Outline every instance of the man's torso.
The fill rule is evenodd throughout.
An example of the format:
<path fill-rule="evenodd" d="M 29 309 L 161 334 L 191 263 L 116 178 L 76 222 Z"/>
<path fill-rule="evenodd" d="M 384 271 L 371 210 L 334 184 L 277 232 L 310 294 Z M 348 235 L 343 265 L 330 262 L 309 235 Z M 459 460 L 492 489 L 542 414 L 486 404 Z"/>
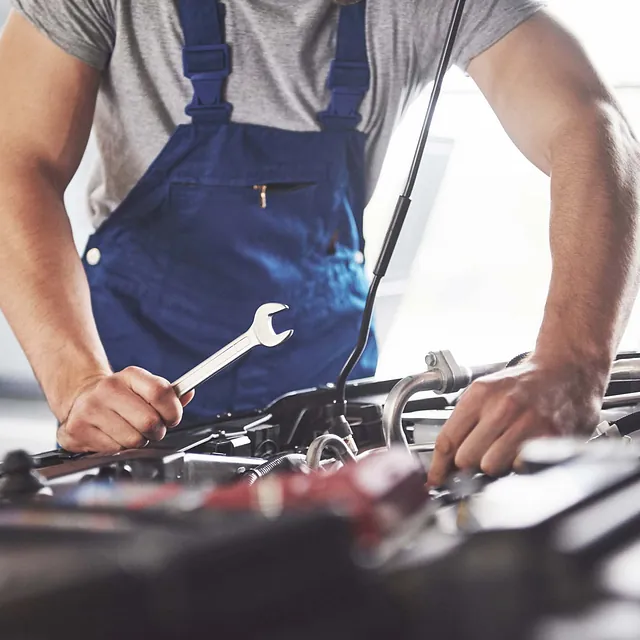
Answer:
<path fill-rule="evenodd" d="M 42 0 L 13 0 L 18 8 L 64 50 L 103 70 L 103 79 L 97 104 L 94 131 L 101 156 L 90 184 L 90 211 L 95 226 L 101 223 L 122 201 L 166 143 L 177 125 L 190 121 L 184 110 L 192 97 L 192 84 L 183 76 L 181 50 L 184 42 L 175 0 L 65 0 L 51 4 Z M 232 50 L 232 73 L 226 85 L 226 98 L 233 106 L 232 121 L 299 131 L 320 130 L 315 115 L 326 108 L 331 97 L 325 83 L 334 53 L 339 6 L 328 0 L 226 0 L 226 39 Z M 454 4 L 448 0 L 369 0 L 367 8 L 367 46 L 373 81 L 361 109 L 363 119 L 359 128 L 367 134 L 367 194 L 372 192 L 394 127 L 412 97 L 433 77 Z M 539 0 L 471 0 L 454 58 L 463 68 L 469 60 L 539 8 Z"/>

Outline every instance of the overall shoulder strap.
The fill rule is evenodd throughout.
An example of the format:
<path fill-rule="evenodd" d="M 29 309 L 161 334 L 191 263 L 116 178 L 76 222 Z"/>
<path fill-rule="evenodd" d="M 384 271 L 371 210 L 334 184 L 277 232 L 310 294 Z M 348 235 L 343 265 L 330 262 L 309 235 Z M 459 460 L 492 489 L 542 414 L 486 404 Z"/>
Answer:
<path fill-rule="evenodd" d="M 370 86 L 370 71 L 367 52 L 366 27 L 366 0 L 358 3 L 341 7 L 338 25 L 336 56 L 332 62 L 327 84 L 332 93 L 331 101 L 327 110 L 317 115 L 324 130 L 355 130 L 362 119 L 358 111 Z"/>
<path fill-rule="evenodd" d="M 185 76 L 191 80 L 194 88 L 193 100 L 186 109 L 186 113 L 196 122 L 228 123 L 230 119 L 232 106 L 223 99 L 224 84 L 231 71 L 230 50 L 225 41 L 224 26 L 225 6 L 217 0 L 179 0 L 179 13 L 185 40 L 183 51 L 183 64 Z"/>

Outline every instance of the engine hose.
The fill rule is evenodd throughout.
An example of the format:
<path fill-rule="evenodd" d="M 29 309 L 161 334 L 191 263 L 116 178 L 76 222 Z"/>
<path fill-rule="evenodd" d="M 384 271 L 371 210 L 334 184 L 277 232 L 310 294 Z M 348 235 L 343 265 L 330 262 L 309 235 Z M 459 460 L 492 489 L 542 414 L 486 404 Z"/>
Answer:
<path fill-rule="evenodd" d="M 260 479 L 278 470 L 291 470 L 300 469 L 303 465 L 306 466 L 306 457 L 301 454 L 292 454 L 291 453 L 281 455 L 268 462 L 248 471 L 245 476 L 246 480 L 249 485 L 253 485 Z"/>
<path fill-rule="evenodd" d="M 325 450 L 329 450 L 344 464 L 351 462 L 356 462 L 356 458 L 343 439 L 333 434 L 325 434 L 315 439 L 309 447 L 306 459 L 306 463 L 312 471 L 320 469 L 322 458 Z"/>

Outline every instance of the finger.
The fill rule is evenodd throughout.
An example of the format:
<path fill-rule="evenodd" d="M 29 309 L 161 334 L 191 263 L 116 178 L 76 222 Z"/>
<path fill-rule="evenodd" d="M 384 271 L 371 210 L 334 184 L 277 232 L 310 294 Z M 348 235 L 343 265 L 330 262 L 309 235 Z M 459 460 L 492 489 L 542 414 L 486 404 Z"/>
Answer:
<path fill-rule="evenodd" d="M 428 484 L 432 486 L 439 486 L 443 484 L 449 474 L 453 470 L 455 457 L 460 446 L 477 423 L 482 406 L 480 399 L 480 393 L 474 392 L 471 386 L 463 396 L 437 438 L 433 457 L 429 472 Z"/>
<path fill-rule="evenodd" d="M 460 446 L 455 457 L 455 466 L 459 469 L 480 469 L 482 458 L 497 439 L 513 424 L 517 421 L 524 410 L 522 406 L 507 396 L 491 405 L 484 411 L 480 420 Z"/>
<path fill-rule="evenodd" d="M 102 411 L 98 416 L 93 418 L 94 424 L 101 430 L 126 449 L 135 449 L 145 447 L 149 440 L 158 441 L 162 440 L 166 435 L 166 428 L 162 425 L 158 425 L 148 432 L 142 433 L 115 411 L 110 409 Z"/>
<path fill-rule="evenodd" d="M 455 450 L 453 445 L 444 431 L 442 431 L 436 440 L 434 451 L 428 473 L 427 486 L 432 487 L 437 487 L 443 485 L 447 477 L 453 468 L 453 461 L 455 457 Z"/>
<path fill-rule="evenodd" d="M 180 398 L 180 401 L 183 407 L 187 405 L 194 399 L 195 395 L 195 390 L 191 391 Z"/>
<path fill-rule="evenodd" d="M 487 475 L 498 477 L 511 471 L 521 447 L 525 442 L 535 436 L 538 429 L 539 418 L 526 414 L 505 431 L 501 437 L 496 440 L 483 457 L 481 461 L 481 468 Z"/>
<path fill-rule="evenodd" d="M 163 423 L 167 426 L 177 426 L 182 418 L 182 405 L 171 384 L 165 379 L 154 375 L 140 368 L 131 367 L 122 372 L 123 377 L 132 390 L 150 405 L 161 416 Z"/>
<path fill-rule="evenodd" d="M 108 407 L 101 407 L 100 415 L 92 414 L 92 422 L 98 422 L 102 425 L 107 426 L 103 418 L 105 413 L 109 416 L 117 415 L 131 428 L 137 432 L 142 438 L 157 440 L 166 433 L 166 429 L 162 417 L 153 407 L 131 389 L 124 387 L 115 392 L 111 397 Z M 130 432 L 124 436 L 131 448 L 142 446 L 143 442 L 138 438 L 135 445 Z"/>
<path fill-rule="evenodd" d="M 122 376 L 117 374 L 103 381 L 90 396 L 82 399 L 76 409 L 82 416 L 86 416 L 87 421 L 92 424 L 99 424 L 108 429 L 104 415 L 112 417 L 111 411 L 124 419 L 132 428 L 148 439 L 157 439 L 163 432 L 164 426 L 162 418 L 147 402 L 132 390 Z M 131 434 L 123 435 L 126 440 L 127 446 L 133 442 Z"/>
<path fill-rule="evenodd" d="M 76 429 L 77 433 L 70 433 L 68 429 L 64 425 L 59 428 L 57 434 L 57 443 L 65 450 L 74 453 L 115 453 L 121 451 L 122 447 L 109 436 L 91 424 L 86 424 Z"/>

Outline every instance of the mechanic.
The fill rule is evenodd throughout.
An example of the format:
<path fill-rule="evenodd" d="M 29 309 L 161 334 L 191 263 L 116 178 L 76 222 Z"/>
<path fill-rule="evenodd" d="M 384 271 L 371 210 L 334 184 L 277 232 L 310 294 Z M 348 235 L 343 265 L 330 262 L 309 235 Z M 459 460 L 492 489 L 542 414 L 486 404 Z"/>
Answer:
<path fill-rule="evenodd" d="M 453 8 L 453 0 L 225 0 L 136 0 L 16 0 L 0 43 L 0 138 L 4 144 L 0 165 L 0 304 L 27 355 L 59 423 L 58 443 L 70 451 L 115 451 L 163 438 L 180 420 L 203 420 L 220 412 L 261 407 L 282 393 L 334 381 L 355 342 L 367 288 L 363 260 L 362 215 L 374 187 L 393 127 L 417 91 L 432 81 Z M 465 393 L 439 439 L 429 481 L 439 484 L 454 465 L 497 473 L 510 469 L 520 443 L 531 436 L 587 432 L 596 424 L 611 365 L 637 291 L 638 145 L 615 99 L 574 38 L 548 14 L 540 0 L 469 0 L 454 59 L 478 84 L 512 138 L 532 163 L 551 176 L 553 273 L 548 300 L 535 351 L 526 363 L 478 382 Z M 296 335 L 280 349 L 253 351 L 242 364 L 220 375 L 196 397 L 177 398 L 169 383 L 245 330 L 259 305 L 271 301 L 289 304 L 286 321 Z M 90 210 L 96 231 L 79 260 L 62 196 L 82 157 L 93 124 L 101 159 L 90 186 Z M 373 335 L 354 377 L 374 375 L 377 356 Z"/>

